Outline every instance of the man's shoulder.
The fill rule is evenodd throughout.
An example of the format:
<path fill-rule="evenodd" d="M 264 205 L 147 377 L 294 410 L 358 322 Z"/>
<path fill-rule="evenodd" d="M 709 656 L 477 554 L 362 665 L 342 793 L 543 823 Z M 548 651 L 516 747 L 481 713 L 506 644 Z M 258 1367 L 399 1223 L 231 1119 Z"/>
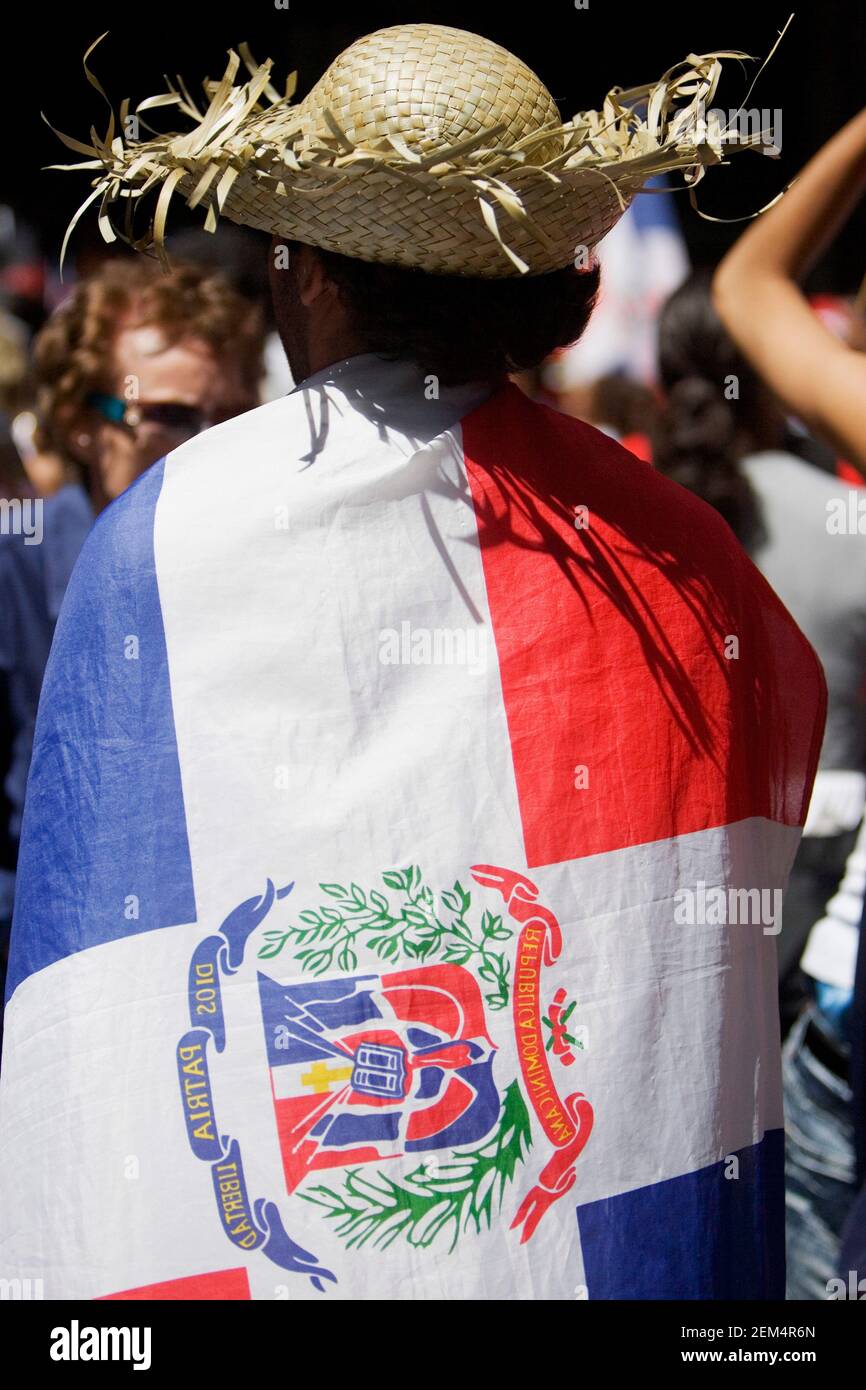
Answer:
<path fill-rule="evenodd" d="M 463 425 L 469 451 L 476 447 L 491 457 L 505 457 L 507 469 L 523 484 L 527 484 L 542 502 L 570 511 L 582 505 L 603 526 L 612 544 L 662 548 L 676 557 L 706 556 L 708 547 L 729 557 L 748 558 L 728 525 L 710 505 L 639 458 L 604 431 L 526 396 L 515 387 L 509 387 L 480 407 Z"/>
<path fill-rule="evenodd" d="M 152 554 L 152 521 L 162 484 L 165 460 L 161 459 L 150 467 L 127 489 L 97 516 L 82 546 L 77 569 L 81 570 L 85 565 L 97 584 L 107 579 L 120 563 L 125 571 L 147 564 Z"/>
<path fill-rule="evenodd" d="M 173 465 L 193 466 L 200 463 L 205 466 L 214 458 L 222 454 L 237 456 L 254 444 L 273 440 L 277 431 L 283 431 L 295 417 L 301 407 L 300 393 L 295 392 L 263 404 L 211 427 L 202 433 L 192 438 L 168 455 Z"/>
<path fill-rule="evenodd" d="M 167 471 L 179 469 L 189 470 L 203 489 L 209 487 L 208 470 L 216 469 L 221 459 L 238 468 L 252 451 L 275 438 L 275 418 L 285 418 L 287 398 L 282 398 L 216 425 L 185 443 L 151 466 L 98 516 L 87 538 L 82 553 L 93 573 L 107 578 L 113 571 L 132 575 L 141 570 L 152 571 L 154 562 L 154 525 L 157 507 L 161 502 Z"/>

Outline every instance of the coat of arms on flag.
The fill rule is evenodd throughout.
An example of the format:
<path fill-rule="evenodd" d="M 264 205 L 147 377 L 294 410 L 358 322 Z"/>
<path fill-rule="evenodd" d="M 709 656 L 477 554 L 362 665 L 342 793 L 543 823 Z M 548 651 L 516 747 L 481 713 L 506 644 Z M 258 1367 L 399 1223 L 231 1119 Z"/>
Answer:
<path fill-rule="evenodd" d="M 318 1207 L 348 1247 L 384 1248 L 400 1237 L 423 1249 L 438 1241 L 453 1249 L 464 1234 L 481 1232 L 496 1219 L 533 1147 L 546 1160 L 521 1201 L 512 1196 L 509 1223 L 523 1242 L 531 1237 L 546 1209 L 574 1183 L 574 1163 L 592 1128 L 592 1109 L 581 1093 L 560 1099 L 550 1064 L 572 1065 L 574 1058 L 564 1045 L 551 1050 L 546 1029 L 561 1012 L 561 999 L 553 992 L 543 1014 L 543 969 L 556 961 L 561 944 L 558 924 L 528 879 L 505 868 L 474 866 L 474 883 L 505 898 L 510 922 L 488 907 L 473 910 L 473 894 L 459 883 L 435 896 L 416 867 L 382 874 L 384 890 L 321 884 L 325 904 L 301 911 L 287 927 L 268 929 L 256 937 L 256 975 L 275 1118 L 287 1194 Z M 269 885 L 264 895 L 241 904 L 195 951 L 190 971 L 191 1030 L 178 1045 L 192 1152 L 210 1162 L 228 1235 L 244 1249 L 260 1248 L 281 1266 L 309 1274 L 317 1288 L 334 1275 L 287 1235 L 277 1203 L 247 1198 L 240 1142 L 209 1127 L 219 1105 L 207 1066 L 208 1037 L 216 1053 L 230 1046 L 219 982 L 241 969 L 250 937 L 289 890 Z M 514 1030 L 521 1078 L 502 1059 L 489 1022 L 495 1016 Z"/>
<path fill-rule="evenodd" d="M 493 1075 L 495 1047 L 487 1032 L 481 991 L 469 969 L 453 964 L 435 964 L 386 973 L 280 984 L 260 973 L 259 982 L 276 1112 L 288 1191 L 293 1192 L 309 1173 L 333 1167 L 356 1166 L 406 1154 L 421 1154 L 478 1141 L 489 1134 L 500 1113 L 500 1098 Z"/>

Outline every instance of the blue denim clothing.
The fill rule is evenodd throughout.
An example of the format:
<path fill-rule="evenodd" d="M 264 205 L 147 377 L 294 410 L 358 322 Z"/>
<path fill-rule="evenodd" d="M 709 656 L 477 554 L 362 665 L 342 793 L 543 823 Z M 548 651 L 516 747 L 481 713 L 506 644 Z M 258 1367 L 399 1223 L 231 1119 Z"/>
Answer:
<path fill-rule="evenodd" d="M 853 1118 L 858 1181 L 860 1185 L 858 1197 L 848 1216 L 840 1255 L 838 1272 L 847 1282 L 850 1270 L 856 1272 L 857 1280 L 866 1279 L 866 901 L 862 915 L 851 1025 L 852 1042 L 851 1055 L 851 1075 L 853 1095 Z"/>
<path fill-rule="evenodd" d="M 809 1043 L 810 1028 L 819 1028 L 825 1037 L 830 1036 L 824 1019 L 814 1004 L 806 1009 L 792 1029 L 784 1049 L 783 1070 L 786 1116 L 786 1175 L 787 1295 L 788 1299 L 826 1300 L 828 1280 L 837 1276 L 840 1236 L 856 1192 L 853 1120 L 850 1085 L 819 1060 Z"/>

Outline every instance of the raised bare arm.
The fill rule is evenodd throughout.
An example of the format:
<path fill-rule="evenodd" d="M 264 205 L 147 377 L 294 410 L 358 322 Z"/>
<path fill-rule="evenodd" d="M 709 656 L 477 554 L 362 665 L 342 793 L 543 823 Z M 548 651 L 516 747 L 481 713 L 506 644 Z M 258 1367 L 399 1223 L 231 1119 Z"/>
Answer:
<path fill-rule="evenodd" d="M 827 248 L 866 189 L 866 109 L 844 126 L 810 161 L 781 201 L 750 225 L 718 267 L 713 286 L 716 307 L 731 335 L 780 399 L 811 429 L 823 435 L 850 460 L 866 466 L 866 356 L 834 338 L 812 311 L 797 283 Z"/>

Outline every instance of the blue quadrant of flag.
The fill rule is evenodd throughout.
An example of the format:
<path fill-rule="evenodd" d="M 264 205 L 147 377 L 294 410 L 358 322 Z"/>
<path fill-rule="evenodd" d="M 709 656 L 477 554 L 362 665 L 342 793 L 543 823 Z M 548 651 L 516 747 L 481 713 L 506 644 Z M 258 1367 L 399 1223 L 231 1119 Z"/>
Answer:
<path fill-rule="evenodd" d="M 772 1130 L 759 1143 L 739 1150 L 724 1160 L 674 1178 L 577 1207 L 577 1218 L 584 1258 L 586 1287 L 590 1300 L 622 1300 L 783 1299 L 785 1284 L 783 1211 L 784 1137 L 782 1130 Z M 763 1232 L 763 1240 L 755 1240 L 756 1231 Z"/>

